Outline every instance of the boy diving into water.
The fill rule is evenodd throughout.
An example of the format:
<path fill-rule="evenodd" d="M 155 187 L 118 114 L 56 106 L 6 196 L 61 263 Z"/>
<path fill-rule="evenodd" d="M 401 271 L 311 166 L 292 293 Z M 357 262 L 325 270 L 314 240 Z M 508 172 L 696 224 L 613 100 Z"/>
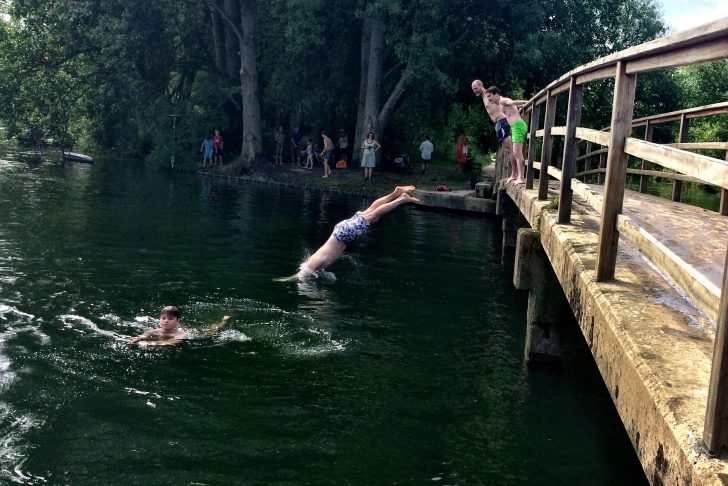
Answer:
<path fill-rule="evenodd" d="M 280 281 L 290 281 L 298 279 L 305 279 L 312 276 L 317 276 L 319 271 L 323 270 L 337 259 L 342 256 L 347 245 L 366 232 L 370 225 L 376 222 L 384 215 L 402 204 L 411 203 L 419 203 L 418 198 L 412 197 L 409 193 L 415 190 L 415 186 L 397 186 L 393 192 L 374 201 L 366 210 L 357 212 L 354 216 L 338 223 L 335 227 L 331 235 L 325 243 L 301 265 L 298 273 L 288 278 L 280 279 Z"/>

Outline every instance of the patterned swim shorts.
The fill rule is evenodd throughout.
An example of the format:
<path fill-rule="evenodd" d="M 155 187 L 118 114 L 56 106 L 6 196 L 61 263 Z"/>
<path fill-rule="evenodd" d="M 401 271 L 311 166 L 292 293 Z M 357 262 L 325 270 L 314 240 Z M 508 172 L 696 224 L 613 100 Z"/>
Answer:
<path fill-rule="evenodd" d="M 502 141 L 507 138 L 511 136 L 511 128 L 506 118 L 502 118 L 495 123 L 495 129 L 497 141 Z"/>
<path fill-rule="evenodd" d="M 347 244 L 353 241 L 367 231 L 369 224 L 359 211 L 352 217 L 338 223 L 334 228 L 333 235 L 339 243 Z"/>

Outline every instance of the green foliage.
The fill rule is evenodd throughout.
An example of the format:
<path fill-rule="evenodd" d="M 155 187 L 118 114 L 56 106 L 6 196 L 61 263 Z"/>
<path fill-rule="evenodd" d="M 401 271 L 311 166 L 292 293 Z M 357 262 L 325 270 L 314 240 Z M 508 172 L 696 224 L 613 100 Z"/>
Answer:
<path fill-rule="evenodd" d="M 386 12 L 384 76 L 381 91 L 384 101 L 403 75 L 406 87 L 382 138 L 386 150 L 413 152 L 428 132 L 440 156 L 453 158 L 456 137 L 462 133 L 468 135 L 472 155 L 486 154 L 496 147 L 492 127 L 479 100 L 470 92 L 470 81 L 476 78 L 498 86 L 510 97 L 526 99 L 566 72 L 593 59 L 654 38 L 665 32 L 654 0 L 586 0 L 582 1 L 424 0 L 271 0 L 257 3 L 258 68 L 263 110 L 263 134 L 271 150 L 275 126 L 302 126 L 305 134 L 345 128 L 353 141 L 361 74 L 361 39 L 364 20 L 374 12 Z M 9 134 L 29 141 L 48 140 L 145 156 L 155 163 L 166 165 L 173 153 L 178 161 L 196 159 L 201 138 L 214 127 L 222 129 L 228 149 L 240 148 L 241 112 L 240 80 L 217 64 L 209 4 L 212 0 L 161 0 L 153 3 L 124 0 L 16 0 L 8 3 L 9 22 L 0 22 L 0 100 L 5 108 L 0 121 Z M 726 63 L 717 63 L 673 73 L 661 72 L 639 76 L 635 117 L 726 98 Z M 597 128 L 608 125 L 611 114 L 611 80 L 586 86 L 583 124 Z M 709 127 L 696 123 L 691 130 L 717 137 L 728 135 L 724 122 L 714 122 Z M 177 115 L 175 129 L 170 115 Z"/>

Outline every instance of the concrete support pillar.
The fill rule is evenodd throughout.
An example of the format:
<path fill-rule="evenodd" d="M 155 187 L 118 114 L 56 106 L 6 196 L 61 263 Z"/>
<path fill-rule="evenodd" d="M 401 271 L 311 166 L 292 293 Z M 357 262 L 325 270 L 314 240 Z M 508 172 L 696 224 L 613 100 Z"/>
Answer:
<path fill-rule="evenodd" d="M 527 325 L 524 361 L 530 364 L 540 364 L 559 363 L 561 355 L 561 317 L 565 309 L 566 302 L 563 292 L 546 256 L 540 241 L 540 232 L 529 228 L 518 229 L 513 281 L 516 288 L 529 291 L 527 317 Z"/>
<path fill-rule="evenodd" d="M 522 219 L 519 209 L 508 195 L 505 188 L 499 188 L 497 193 L 496 206 L 496 215 L 503 217 L 502 224 L 503 237 L 502 246 L 502 251 L 516 247 L 516 233 L 519 228 L 523 226 L 521 223 Z"/>

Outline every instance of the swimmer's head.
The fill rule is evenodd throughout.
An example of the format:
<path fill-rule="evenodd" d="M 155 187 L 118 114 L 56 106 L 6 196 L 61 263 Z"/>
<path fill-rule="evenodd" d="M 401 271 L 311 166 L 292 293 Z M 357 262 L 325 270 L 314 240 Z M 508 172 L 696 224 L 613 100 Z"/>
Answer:
<path fill-rule="evenodd" d="M 179 308 L 175 306 L 167 306 L 161 309 L 159 320 L 159 324 L 161 329 L 166 332 L 169 332 L 174 330 L 178 327 L 181 316 Z"/>

